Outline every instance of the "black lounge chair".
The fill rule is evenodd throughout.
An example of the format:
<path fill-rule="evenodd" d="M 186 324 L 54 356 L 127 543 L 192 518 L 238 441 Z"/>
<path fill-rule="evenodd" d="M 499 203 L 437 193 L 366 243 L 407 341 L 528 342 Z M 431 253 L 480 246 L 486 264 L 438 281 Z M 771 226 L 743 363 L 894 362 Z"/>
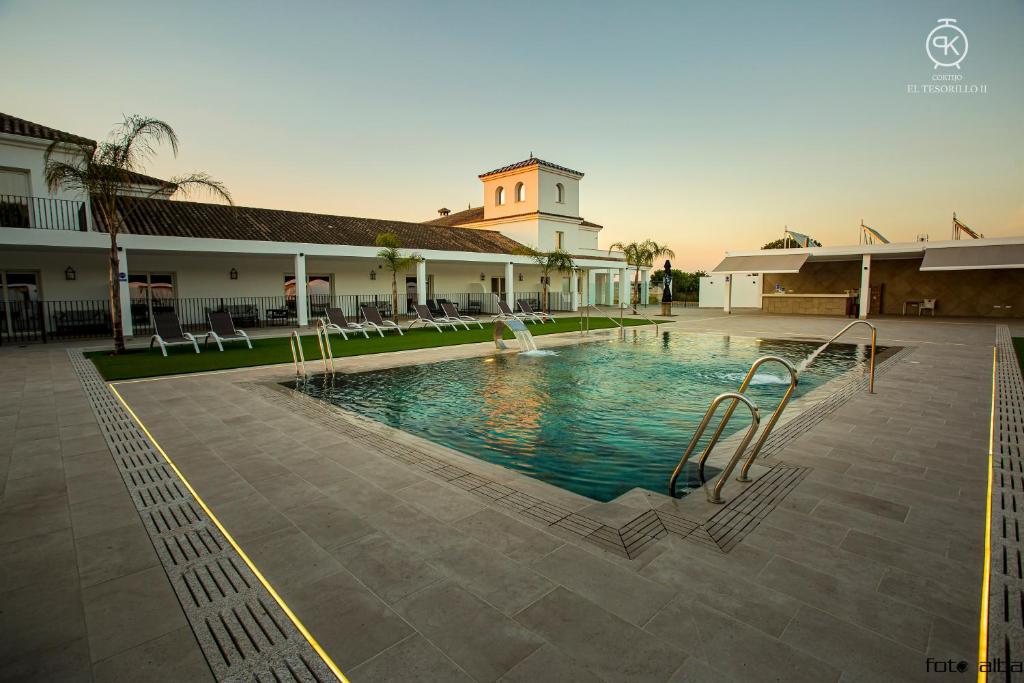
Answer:
<path fill-rule="evenodd" d="M 441 306 L 444 313 L 444 319 L 455 322 L 457 321 L 465 326 L 468 331 L 468 323 L 472 323 L 477 324 L 482 330 L 482 323 L 477 319 L 467 315 L 462 315 L 453 303 L 446 301 L 442 301 Z"/>
<path fill-rule="evenodd" d="M 361 333 L 368 339 L 368 332 L 365 326 L 360 324 L 348 321 L 341 308 L 333 307 L 329 307 L 325 309 L 325 314 L 327 321 L 324 326 L 327 331 L 337 331 L 346 340 L 348 339 L 347 332 Z"/>
<path fill-rule="evenodd" d="M 550 321 L 554 322 L 554 319 L 548 314 L 541 311 L 535 311 L 529 301 L 524 299 L 518 299 L 517 302 L 520 309 L 524 315 L 540 322 L 543 323 Z"/>
<path fill-rule="evenodd" d="M 198 355 L 200 351 L 196 339 L 192 334 L 183 332 L 177 315 L 173 312 L 154 313 L 155 334 L 151 337 L 150 348 L 152 348 L 154 343 L 158 344 L 163 356 L 167 356 L 167 346 L 191 344 Z"/>
<path fill-rule="evenodd" d="M 371 304 L 363 304 L 361 308 L 365 326 L 376 331 L 383 337 L 385 331 L 392 330 L 397 331 L 400 336 L 404 335 L 400 327 L 393 321 L 384 320 L 376 306 Z"/>
<path fill-rule="evenodd" d="M 409 323 L 407 329 L 411 329 L 416 323 L 422 323 L 425 325 L 432 325 L 439 333 L 443 331 L 441 326 L 450 326 L 455 330 L 457 323 L 443 318 L 435 318 L 426 305 L 415 304 L 414 307 L 417 317 Z"/>
<path fill-rule="evenodd" d="M 224 311 L 212 311 L 207 314 L 210 325 L 210 330 L 203 341 L 206 346 L 211 338 L 215 341 L 219 350 L 223 351 L 223 342 L 238 341 L 244 341 L 250 350 L 252 345 L 249 337 L 246 332 L 235 327 L 231 313 Z"/>

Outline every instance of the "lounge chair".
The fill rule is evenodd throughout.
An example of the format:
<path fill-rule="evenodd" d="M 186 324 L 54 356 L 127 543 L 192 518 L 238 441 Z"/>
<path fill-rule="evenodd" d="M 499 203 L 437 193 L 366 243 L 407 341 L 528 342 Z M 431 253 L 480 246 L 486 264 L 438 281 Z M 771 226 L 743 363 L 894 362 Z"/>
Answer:
<path fill-rule="evenodd" d="M 531 321 L 536 321 L 531 317 L 526 315 L 526 314 L 513 311 L 509 305 L 503 300 L 499 298 L 497 302 L 499 313 L 491 318 L 494 320 L 505 320 L 514 319 L 526 322 Z"/>
<path fill-rule="evenodd" d="M 467 315 L 462 315 L 454 304 L 448 301 L 444 301 L 440 303 L 445 316 L 445 319 L 462 323 L 468 331 L 468 323 L 472 323 L 477 324 L 482 330 L 482 323 L 477 319 Z"/>
<path fill-rule="evenodd" d="M 380 312 L 375 305 L 369 304 L 360 305 L 365 327 L 376 331 L 383 337 L 385 331 L 392 330 L 396 331 L 400 336 L 404 335 L 400 327 L 393 321 L 383 319 Z"/>
<path fill-rule="evenodd" d="M 173 312 L 154 313 L 155 334 L 151 337 L 150 349 L 154 343 L 158 344 L 163 356 L 167 356 L 167 346 L 191 344 L 198 355 L 200 351 L 196 339 L 192 334 L 183 332 L 177 315 Z"/>
<path fill-rule="evenodd" d="M 333 331 L 337 331 L 346 340 L 348 339 L 347 332 L 361 333 L 368 339 L 368 331 L 363 325 L 348 321 L 341 308 L 333 307 L 327 307 L 325 311 L 327 322 L 324 327 L 328 332 Z"/>
<path fill-rule="evenodd" d="M 249 349 L 253 348 L 249 337 L 246 332 L 235 327 L 231 313 L 224 311 L 212 311 L 207 314 L 211 329 L 206 335 L 204 342 L 205 347 L 211 338 L 215 341 L 219 350 L 223 351 L 223 342 L 242 341 L 246 343 Z"/>
<path fill-rule="evenodd" d="M 435 318 L 426 305 L 415 304 L 414 307 L 417 317 L 409 323 L 407 329 L 411 329 L 416 323 L 423 323 L 424 327 L 431 324 L 439 333 L 443 331 L 441 326 L 449 326 L 456 330 L 457 323 L 443 318 Z"/>
<path fill-rule="evenodd" d="M 519 308 L 523 314 L 536 320 L 539 320 L 542 324 L 548 321 L 554 322 L 554 318 L 542 311 L 535 311 L 528 300 L 518 299 L 517 302 Z"/>

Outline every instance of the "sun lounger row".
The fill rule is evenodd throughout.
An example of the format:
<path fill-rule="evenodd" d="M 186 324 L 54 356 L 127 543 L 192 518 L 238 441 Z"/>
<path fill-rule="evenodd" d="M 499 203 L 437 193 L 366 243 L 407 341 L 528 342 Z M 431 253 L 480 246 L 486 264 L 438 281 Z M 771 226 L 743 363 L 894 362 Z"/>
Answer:
<path fill-rule="evenodd" d="M 325 309 L 325 327 L 328 332 L 336 332 L 347 340 L 349 334 L 360 335 L 369 338 L 369 332 L 377 332 L 382 338 L 385 332 L 393 331 L 400 335 L 405 334 L 396 322 L 384 319 L 375 305 L 361 305 L 362 323 L 349 321 L 341 309 L 329 307 Z M 468 330 L 474 324 L 483 329 L 481 321 L 471 316 L 461 314 L 456 306 L 449 302 L 441 302 L 443 315 L 434 315 L 426 305 L 414 305 L 416 317 L 408 324 L 407 330 L 420 323 L 424 328 L 431 327 L 442 333 L 447 328 Z M 155 334 L 151 337 L 150 348 L 157 344 L 163 355 L 167 357 L 167 348 L 176 345 L 191 345 L 196 353 L 200 353 L 198 337 L 184 331 L 175 312 L 154 313 Z M 224 343 L 235 341 L 243 342 L 252 350 L 251 340 L 246 332 L 235 327 L 231 314 L 225 311 L 211 312 L 207 315 L 211 327 L 203 339 L 204 347 L 212 340 L 222 352 Z M 516 319 L 521 321 L 543 324 L 554 319 L 550 315 L 534 310 L 528 301 L 519 299 L 518 304 L 520 311 L 513 311 L 506 302 L 498 300 L 499 313 L 492 320 Z"/>

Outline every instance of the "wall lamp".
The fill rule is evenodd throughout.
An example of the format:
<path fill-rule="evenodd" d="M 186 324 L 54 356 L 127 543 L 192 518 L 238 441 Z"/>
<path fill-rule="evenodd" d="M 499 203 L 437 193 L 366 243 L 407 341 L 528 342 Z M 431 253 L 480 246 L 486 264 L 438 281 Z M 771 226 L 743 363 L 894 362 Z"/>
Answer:
<path fill-rule="evenodd" d="M 519 282 L 523 282 L 524 280 L 524 275 L 523 273 L 519 273 L 518 276 L 518 280 Z"/>
<path fill-rule="evenodd" d="M 229 272 L 229 278 L 232 280 L 237 280 L 238 278 L 238 271 L 236 268 L 232 268 Z"/>
<path fill-rule="evenodd" d="M 75 269 L 69 265 L 65 272 L 65 280 L 72 281 L 76 280 L 77 275 Z"/>
<path fill-rule="evenodd" d="M 369 274 L 369 277 L 371 281 L 377 280 L 376 279 L 377 275 L 375 270 L 371 270 Z"/>
<path fill-rule="evenodd" d="M 480 281 L 485 281 L 486 279 L 486 274 L 483 272 L 481 272 L 480 275 Z"/>

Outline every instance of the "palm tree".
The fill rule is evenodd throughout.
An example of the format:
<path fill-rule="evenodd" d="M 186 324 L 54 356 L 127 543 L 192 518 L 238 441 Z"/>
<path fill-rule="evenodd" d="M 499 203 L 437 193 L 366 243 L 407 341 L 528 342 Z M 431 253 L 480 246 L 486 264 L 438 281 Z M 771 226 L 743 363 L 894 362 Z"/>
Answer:
<path fill-rule="evenodd" d="M 675 258 L 675 252 L 666 245 L 658 243 L 651 239 L 647 239 L 642 241 L 629 243 L 617 242 L 611 245 L 609 253 L 615 250 L 623 252 L 626 257 L 627 265 L 635 267 L 634 283 L 632 299 L 632 307 L 635 314 L 639 301 L 639 287 L 640 267 L 651 267 L 654 261 L 663 257 Z"/>
<path fill-rule="evenodd" d="M 134 115 L 126 117 L 112 132 L 107 141 L 97 145 L 76 139 L 56 139 L 48 148 L 45 155 L 45 180 L 51 192 L 67 188 L 86 196 L 110 237 L 108 272 L 114 353 L 125 351 L 120 298 L 118 235 L 128 219 L 141 205 L 137 198 L 147 199 L 159 194 L 169 195 L 179 192 L 185 196 L 197 189 L 203 189 L 233 205 L 231 197 L 224 185 L 203 173 L 194 173 L 169 179 L 155 189 L 145 190 L 139 186 L 135 173 L 143 173 L 145 165 L 155 155 L 155 147 L 166 141 L 176 157 L 178 149 L 178 138 L 169 124 L 153 118 Z M 55 159 L 56 154 L 72 160 L 66 161 Z M 75 149 L 68 155 L 68 147 Z"/>
<path fill-rule="evenodd" d="M 377 234 L 375 241 L 377 247 L 381 247 L 376 256 L 385 263 L 385 267 L 392 273 L 392 314 L 397 316 L 398 306 L 397 273 L 405 271 L 412 264 L 417 263 L 423 260 L 421 256 L 417 254 L 403 255 L 400 250 L 401 246 L 398 236 L 390 232 Z"/>
<path fill-rule="evenodd" d="M 540 266 L 542 274 L 542 310 L 549 310 L 548 301 L 549 273 L 553 271 L 571 274 L 575 267 L 572 256 L 566 251 L 559 249 L 549 252 L 544 252 L 528 249 L 523 252 L 529 256 Z"/>

